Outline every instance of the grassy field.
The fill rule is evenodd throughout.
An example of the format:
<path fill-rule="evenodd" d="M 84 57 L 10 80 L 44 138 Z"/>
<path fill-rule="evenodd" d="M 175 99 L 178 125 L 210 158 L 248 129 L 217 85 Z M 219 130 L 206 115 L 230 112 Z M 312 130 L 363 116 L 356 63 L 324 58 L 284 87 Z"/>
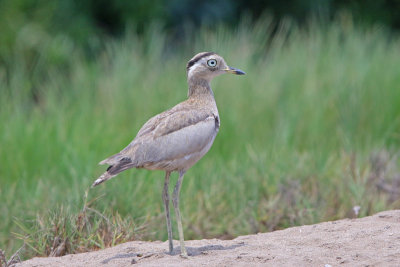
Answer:
<path fill-rule="evenodd" d="M 68 52 L 68 59 L 62 67 L 48 67 L 46 63 L 52 55 L 46 48 L 33 64 L 27 64 L 22 56 L 14 54 L 7 69 L 0 67 L 0 245 L 9 257 L 26 241 L 23 257 L 52 254 L 64 241 L 65 247 L 61 254 L 100 248 L 133 239 L 154 240 L 167 238 L 161 195 L 164 175 L 161 171 L 129 170 L 101 186 L 88 190 L 94 179 L 105 170 L 96 163 L 126 146 L 147 119 L 185 99 L 187 92 L 185 64 L 197 52 L 214 51 L 223 56 L 230 65 L 245 70 L 246 76 L 225 75 L 215 79 L 212 84 L 221 117 L 220 131 L 210 152 L 186 174 L 181 193 L 181 208 L 186 239 L 219 237 L 224 238 L 347 217 L 354 217 L 353 206 L 360 206 L 360 217 L 390 208 L 400 208 L 400 169 L 399 165 L 400 127 L 400 39 L 377 27 L 367 29 L 354 26 L 350 19 L 342 18 L 331 24 L 312 22 L 306 27 L 299 28 L 288 21 L 283 22 L 272 35 L 273 24 L 267 19 L 254 25 L 244 22 L 235 31 L 219 27 L 213 30 L 204 29 L 186 39 L 173 42 L 156 27 L 151 28 L 142 38 L 129 33 L 121 40 L 103 41 L 101 52 L 90 58 L 80 49 L 57 39 L 47 47 L 59 47 Z"/>

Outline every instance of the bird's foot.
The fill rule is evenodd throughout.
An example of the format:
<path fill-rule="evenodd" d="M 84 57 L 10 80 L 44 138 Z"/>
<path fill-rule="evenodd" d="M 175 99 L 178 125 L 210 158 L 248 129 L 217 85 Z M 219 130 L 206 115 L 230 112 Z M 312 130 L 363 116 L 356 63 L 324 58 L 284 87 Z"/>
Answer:
<path fill-rule="evenodd" d="M 189 258 L 185 247 L 181 250 L 180 256 L 181 258 L 188 259 Z"/>
<path fill-rule="evenodd" d="M 181 253 L 180 256 L 181 258 L 188 259 L 189 258 L 187 253 L 185 252 L 186 253 Z"/>

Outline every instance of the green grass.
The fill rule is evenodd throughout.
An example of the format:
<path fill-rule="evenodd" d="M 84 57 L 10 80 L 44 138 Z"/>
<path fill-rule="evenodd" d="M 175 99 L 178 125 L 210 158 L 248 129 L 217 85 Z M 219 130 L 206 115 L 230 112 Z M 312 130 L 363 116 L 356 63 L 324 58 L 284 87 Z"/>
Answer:
<path fill-rule="evenodd" d="M 23 256 L 48 255 L 57 236 L 69 241 L 69 253 L 100 248 L 136 238 L 150 240 L 167 238 L 161 195 L 164 175 L 161 171 L 129 170 L 103 185 L 90 190 L 87 199 L 84 194 L 95 178 L 105 170 L 96 163 L 126 146 L 147 119 L 185 99 L 187 91 L 185 64 L 198 51 L 216 51 L 231 65 L 247 72 L 246 76 L 225 75 L 215 79 L 212 84 L 221 117 L 220 131 L 210 152 L 186 174 L 181 193 L 181 208 L 186 239 L 219 237 L 224 238 L 353 216 L 352 206 L 361 205 L 360 217 L 390 208 L 399 208 L 400 86 L 400 39 L 377 27 L 367 29 L 355 26 L 345 17 L 330 24 L 313 21 L 303 29 L 286 21 L 272 34 L 273 24 L 266 18 L 254 25 L 244 21 L 235 31 L 220 27 L 212 30 L 204 29 L 184 40 L 173 42 L 156 27 L 151 28 L 142 38 L 129 33 L 121 40 L 105 40 L 101 52 L 92 58 L 87 58 L 79 48 L 65 50 L 68 55 L 61 68 L 47 63 L 52 60 L 47 48 L 59 45 L 65 48 L 59 38 L 40 52 L 34 64 L 29 64 L 18 54 L 6 69 L 0 69 L 0 245 L 9 257 L 24 241 L 28 244 Z M 88 201 L 93 212 L 87 216 L 88 228 L 83 232 L 77 218 L 86 211 Z M 108 223 L 102 226 L 103 215 Z"/>

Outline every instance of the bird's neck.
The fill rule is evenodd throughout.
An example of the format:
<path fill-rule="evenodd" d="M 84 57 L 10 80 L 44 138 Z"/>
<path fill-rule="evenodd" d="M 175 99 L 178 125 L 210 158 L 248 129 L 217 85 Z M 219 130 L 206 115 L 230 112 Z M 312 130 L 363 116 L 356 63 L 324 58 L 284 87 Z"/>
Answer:
<path fill-rule="evenodd" d="M 214 98 L 214 95 L 210 85 L 210 81 L 206 80 L 207 79 L 191 77 L 189 78 L 188 79 L 188 87 L 189 85 L 188 94 L 188 98 L 195 97 L 208 96 L 212 96 L 210 97 Z"/>

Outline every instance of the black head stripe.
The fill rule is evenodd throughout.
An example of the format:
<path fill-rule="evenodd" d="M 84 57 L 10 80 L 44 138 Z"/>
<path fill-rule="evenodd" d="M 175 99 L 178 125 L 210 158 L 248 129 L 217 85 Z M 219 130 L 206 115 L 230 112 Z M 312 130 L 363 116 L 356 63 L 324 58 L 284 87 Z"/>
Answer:
<path fill-rule="evenodd" d="M 187 70 L 188 72 L 190 68 L 197 62 L 201 59 L 208 56 L 216 54 L 213 52 L 204 52 L 202 53 L 201 53 L 196 56 L 190 60 L 187 64 Z"/>

